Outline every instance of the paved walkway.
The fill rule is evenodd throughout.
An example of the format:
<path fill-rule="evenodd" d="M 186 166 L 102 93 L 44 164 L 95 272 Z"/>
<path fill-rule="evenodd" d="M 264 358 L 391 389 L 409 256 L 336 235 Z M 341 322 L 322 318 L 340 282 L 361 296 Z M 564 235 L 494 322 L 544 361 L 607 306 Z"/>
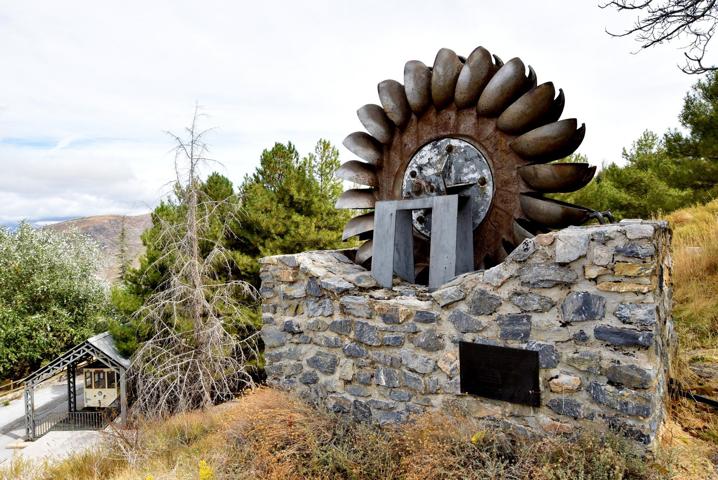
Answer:
<path fill-rule="evenodd" d="M 100 438 L 101 433 L 97 431 L 51 431 L 35 441 L 24 443 L 25 448 L 7 448 L 13 445 L 22 444 L 25 434 L 24 402 L 22 397 L 10 401 L 8 405 L 0 405 L 0 466 L 4 465 L 15 455 L 21 455 L 27 459 L 59 458 L 84 449 L 96 443 Z M 35 406 L 36 418 L 41 417 L 47 413 L 67 411 L 67 381 L 47 381 L 35 390 Z M 77 403 L 78 409 L 83 407 L 84 391 L 83 379 L 79 375 L 76 380 L 77 390 Z"/>

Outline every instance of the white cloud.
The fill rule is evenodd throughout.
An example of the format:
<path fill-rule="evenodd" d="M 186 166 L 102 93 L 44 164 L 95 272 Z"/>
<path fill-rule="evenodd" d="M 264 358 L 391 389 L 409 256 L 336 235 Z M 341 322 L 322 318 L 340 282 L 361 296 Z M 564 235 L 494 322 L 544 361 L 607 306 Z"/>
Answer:
<path fill-rule="evenodd" d="M 153 207 L 172 175 L 171 142 L 164 130 L 180 131 L 188 121 L 196 100 L 205 107 L 206 125 L 219 127 L 210 137 L 214 155 L 226 166 L 224 171 L 236 183 L 257 164 L 260 152 L 277 141 L 293 140 L 304 153 L 322 136 L 339 145 L 346 134 L 362 128 L 353 112 L 364 103 L 377 103 L 376 84 L 386 78 L 402 79 L 404 61 L 417 58 L 430 65 L 438 48 L 448 46 L 464 56 L 480 43 L 506 60 L 517 55 L 536 68 L 540 82 L 550 80 L 567 92 L 566 114 L 587 123 L 587 137 L 581 149 L 595 163 L 620 160 L 620 152 L 646 128 L 661 132 L 675 124 L 684 93 L 695 79 L 677 71 L 680 53 L 668 45 L 633 56 L 635 42 L 610 38 L 603 30 L 608 26 L 618 31 L 632 20 L 598 8 L 593 2 L 545 1 L 401 1 L 307 2 L 147 1 L 105 2 L 68 0 L 61 2 L 48 1 L 6 2 L 0 8 L 0 169 L 0 201 L 4 200 L 0 220 L 131 212 Z M 343 158 L 352 156 L 342 148 Z"/>

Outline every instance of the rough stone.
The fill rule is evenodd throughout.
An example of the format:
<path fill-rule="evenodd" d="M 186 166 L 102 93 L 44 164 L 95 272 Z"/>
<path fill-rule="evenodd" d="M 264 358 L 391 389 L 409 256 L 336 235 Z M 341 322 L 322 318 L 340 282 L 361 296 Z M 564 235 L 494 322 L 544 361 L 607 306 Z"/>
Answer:
<path fill-rule="evenodd" d="M 384 346 L 397 347 L 404 345 L 405 340 L 405 336 L 401 334 L 385 334 L 382 340 L 382 343 Z"/>
<path fill-rule="evenodd" d="M 362 358 L 368 356 L 368 351 L 363 347 L 353 342 L 351 342 L 344 345 L 342 349 L 343 353 L 348 357 L 353 358 Z"/>
<path fill-rule="evenodd" d="M 529 338 L 531 330 L 531 316 L 527 314 L 503 314 L 501 315 L 497 315 L 496 322 L 499 326 L 500 329 L 499 338 L 503 340 L 512 340 L 525 341 Z"/>
<path fill-rule="evenodd" d="M 622 246 L 615 247 L 615 253 L 622 256 L 626 257 L 639 258 L 646 258 L 651 257 L 655 255 L 655 246 L 648 244 L 649 245 L 633 243 L 629 243 Z"/>
<path fill-rule="evenodd" d="M 305 286 L 302 282 L 298 284 L 284 285 L 283 284 L 280 290 L 282 298 L 287 299 L 300 299 L 306 297 L 306 291 Z"/>
<path fill-rule="evenodd" d="M 650 417 L 653 411 L 652 404 L 650 396 L 627 389 L 613 387 L 609 385 L 602 385 L 597 382 L 591 382 L 586 388 L 594 402 L 604 405 L 619 411 L 627 415 L 641 417 Z"/>
<path fill-rule="evenodd" d="M 286 344 L 290 335 L 285 332 L 281 331 L 275 327 L 274 326 L 262 327 L 261 336 L 266 348 L 273 348 L 282 346 Z"/>
<path fill-rule="evenodd" d="M 322 288 L 337 294 L 345 292 L 354 288 L 353 284 L 348 282 L 340 277 L 336 276 L 325 276 L 320 279 L 319 283 Z"/>
<path fill-rule="evenodd" d="M 318 374 L 314 371 L 306 371 L 301 374 L 298 379 L 300 383 L 307 385 L 312 385 L 317 383 L 319 379 Z"/>
<path fill-rule="evenodd" d="M 459 372 L 459 363 L 456 355 L 450 352 L 447 352 L 438 360 L 437 365 L 441 371 L 445 373 L 449 378 L 456 376 Z"/>
<path fill-rule="evenodd" d="M 373 312 L 369 303 L 369 301 L 366 297 L 358 296 L 345 296 L 341 298 L 340 303 L 342 311 L 350 315 L 363 318 L 371 318 Z"/>
<path fill-rule="evenodd" d="M 600 266 L 588 264 L 584 266 L 584 277 L 587 279 L 595 279 L 602 275 L 606 275 L 612 273 L 608 268 Z"/>
<path fill-rule="evenodd" d="M 322 332 L 328 330 L 328 323 L 320 319 L 310 319 L 306 324 L 306 330 L 314 332 Z"/>
<path fill-rule="evenodd" d="M 439 317 L 437 313 L 430 311 L 424 310 L 420 310 L 415 313 L 413 318 L 414 322 L 421 323 L 435 323 Z"/>
<path fill-rule="evenodd" d="M 350 384 L 345 386 L 345 390 L 348 394 L 359 397 L 367 397 L 371 395 L 370 389 L 363 385 L 359 384 Z"/>
<path fill-rule="evenodd" d="M 559 263 L 569 263 L 585 255 L 586 255 L 589 243 L 589 237 L 583 230 L 574 231 L 568 229 L 558 233 L 555 244 L 555 260 Z"/>
<path fill-rule="evenodd" d="M 575 352 L 567 357 L 566 362 L 571 366 L 579 370 L 595 374 L 600 374 L 601 357 L 602 359 L 600 352 L 595 351 L 583 350 Z"/>
<path fill-rule="evenodd" d="M 366 423 L 371 422 L 372 418 L 372 413 L 371 409 L 365 402 L 358 400 L 354 400 L 351 407 L 352 415 L 357 421 Z"/>
<path fill-rule="evenodd" d="M 342 341 L 340 337 L 331 335 L 320 335 L 313 338 L 312 342 L 320 346 L 331 348 L 337 348 L 342 347 Z"/>
<path fill-rule="evenodd" d="M 624 226 L 624 228 L 627 238 L 631 240 L 637 239 L 648 238 L 652 237 L 654 233 L 654 228 L 652 225 L 644 224 L 628 224 Z"/>
<path fill-rule="evenodd" d="M 338 362 L 338 356 L 321 351 L 317 351 L 313 356 L 307 359 L 307 365 L 326 374 L 333 374 L 336 370 Z"/>
<path fill-rule="evenodd" d="M 401 368 L 401 358 L 397 356 L 393 355 L 380 351 L 373 351 L 369 353 L 369 358 L 375 362 L 380 364 L 394 368 Z"/>
<path fill-rule="evenodd" d="M 646 293 L 653 289 L 653 285 L 631 283 L 619 281 L 611 282 L 613 281 L 607 281 L 603 282 L 599 282 L 597 286 L 599 290 L 610 292 L 625 293 L 629 292 Z"/>
<path fill-rule="evenodd" d="M 423 393 L 425 389 L 424 382 L 421 376 L 406 371 L 402 371 L 402 377 L 404 386 L 420 393 Z"/>
<path fill-rule="evenodd" d="M 654 266 L 650 264 L 618 262 L 614 266 L 614 273 L 619 276 L 634 277 L 648 276 L 652 274 L 654 270 Z"/>
<path fill-rule="evenodd" d="M 530 292 L 513 292 L 509 300 L 523 312 L 546 312 L 555 306 L 555 302 L 551 298 Z"/>
<path fill-rule="evenodd" d="M 448 317 L 448 319 L 458 331 L 463 333 L 478 332 L 486 328 L 486 325 L 478 319 L 459 309 L 454 309 Z"/>
<path fill-rule="evenodd" d="M 350 413 L 352 406 L 352 402 L 351 400 L 339 395 L 329 395 L 327 398 L 327 405 L 329 409 L 333 412 L 338 413 Z"/>
<path fill-rule="evenodd" d="M 561 310 L 564 321 L 569 322 L 580 322 L 602 320 L 605 314 L 606 299 L 602 296 L 593 294 L 589 292 L 581 291 L 579 292 L 571 292 L 566 298 L 561 306 Z"/>
<path fill-rule="evenodd" d="M 485 271 L 484 270 L 483 281 L 495 287 L 499 287 L 502 285 L 515 274 L 516 265 L 511 263 L 503 262 Z"/>
<path fill-rule="evenodd" d="M 306 291 L 307 295 L 315 297 L 321 297 L 322 293 L 319 283 L 316 278 L 310 276 L 307 282 Z"/>
<path fill-rule="evenodd" d="M 381 400 L 375 399 L 371 399 L 366 402 L 373 410 L 385 411 L 389 411 L 394 409 L 396 405 L 392 402 Z"/>
<path fill-rule="evenodd" d="M 435 329 L 429 329 L 418 334 L 412 338 L 412 344 L 418 348 L 431 352 L 435 352 L 444 349 L 445 344 L 442 338 Z"/>
<path fill-rule="evenodd" d="M 552 378 L 549 382 L 549 387 L 552 392 L 557 393 L 572 393 L 578 391 L 580 387 L 581 383 L 581 379 L 577 376 L 565 374 L 561 374 L 556 377 Z"/>
<path fill-rule="evenodd" d="M 472 293 L 468 301 L 469 311 L 472 315 L 488 315 L 493 313 L 501 306 L 502 302 L 501 298 L 488 292 L 483 289 L 475 289 Z"/>
<path fill-rule="evenodd" d="M 303 353 L 302 349 L 295 347 L 291 347 L 286 349 L 280 350 L 275 350 L 269 351 L 265 353 L 265 359 L 269 362 L 273 363 L 278 362 L 285 360 L 298 360 L 302 357 Z"/>
<path fill-rule="evenodd" d="M 618 346 L 627 346 L 650 347 L 653 342 L 653 334 L 649 332 L 638 331 L 624 328 L 614 327 L 607 325 L 599 325 L 594 328 L 594 337 L 598 340 L 604 341 L 610 344 Z"/>
<path fill-rule="evenodd" d="M 644 304 L 623 303 L 619 304 L 613 314 L 623 323 L 650 327 L 656 324 L 657 318 L 657 310 L 656 305 L 652 303 Z"/>
<path fill-rule="evenodd" d="M 270 314 L 262 314 L 262 321 L 263 325 L 275 325 L 276 323 L 274 316 Z"/>
<path fill-rule="evenodd" d="M 319 300 L 311 299 L 306 302 L 306 309 L 308 317 L 327 317 L 331 316 L 334 312 L 334 307 L 333 302 L 329 299 L 323 299 Z"/>
<path fill-rule="evenodd" d="M 560 361 L 560 354 L 556 349 L 554 345 L 540 342 L 530 341 L 527 345 L 527 349 L 539 352 L 539 368 L 553 368 L 557 366 Z"/>
<path fill-rule="evenodd" d="M 365 289 L 375 287 L 377 284 L 376 280 L 368 273 L 362 272 L 358 272 L 360 273 L 350 274 L 345 277 L 352 283 L 358 287 Z"/>
<path fill-rule="evenodd" d="M 347 381 L 351 381 L 354 375 L 354 361 L 347 359 L 340 359 L 338 369 L 338 375 L 339 379 Z"/>
<path fill-rule="evenodd" d="M 590 419 L 594 418 L 594 413 L 586 408 L 578 401 L 572 398 L 560 397 L 551 399 L 547 402 L 547 406 L 556 413 L 577 419 Z"/>
<path fill-rule="evenodd" d="M 303 333 L 303 329 L 297 320 L 290 319 L 284 321 L 283 326 L 283 330 L 288 333 L 297 334 Z"/>
<path fill-rule="evenodd" d="M 381 345 L 382 341 L 377 329 L 375 326 L 363 321 L 356 321 L 354 327 L 354 338 L 358 341 L 367 345 L 373 346 L 377 346 Z"/>
<path fill-rule="evenodd" d="M 412 397 L 411 392 L 401 389 L 392 389 L 389 393 L 390 399 L 400 402 L 408 402 Z"/>
<path fill-rule="evenodd" d="M 654 372 L 648 370 L 632 364 L 625 365 L 612 365 L 607 369 L 605 374 L 609 382 L 631 388 L 646 389 L 650 387 L 653 383 L 655 378 Z"/>
<path fill-rule="evenodd" d="M 431 295 L 433 299 L 437 302 L 439 306 L 443 307 L 450 304 L 464 299 L 466 295 L 463 289 L 457 286 L 451 286 L 434 291 Z"/>
<path fill-rule="evenodd" d="M 401 386 L 401 378 L 398 370 L 384 367 L 380 367 L 375 370 L 374 377 L 374 381 L 377 385 L 391 388 L 395 388 Z"/>
<path fill-rule="evenodd" d="M 349 319 L 340 319 L 331 321 L 328 327 L 330 331 L 335 333 L 344 335 L 348 335 L 352 332 L 353 328 L 353 321 Z"/>
<path fill-rule="evenodd" d="M 364 385 L 369 385 L 373 383 L 373 372 L 368 370 L 358 370 L 355 375 L 357 382 Z"/>
<path fill-rule="evenodd" d="M 429 357 L 425 356 L 406 350 L 402 350 L 400 354 L 403 364 L 409 369 L 418 373 L 424 374 L 431 373 L 434 369 L 436 365 L 436 361 Z"/>
<path fill-rule="evenodd" d="M 588 257 L 589 261 L 596 265 L 605 267 L 612 263 L 613 259 L 613 249 L 604 245 L 593 245 L 589 251 Z"/>
<path fill-rule="evenodd" d="M 586 333 L 584 330 L 579 330 L 579 331 L 573 334 L 572 338 L 575 342 L 582 343 L 587 343 L 590 338 Z"/>
<path fill-rule="evenodd" d="M 536 250 L 536 245 L 533 239 L 524 239 L 511 253 L 509 256 L 510 259 L 514 261 L 521 262 L 526 261 Z"/>
<path fill-rule="evenodd" d="M 519 276 L 523 286 L 534 288 L 549 288 L 558 285 L 567 285 L 576 281 L 578 277 L 574 271 L 567 267 L 548 264 L 531 264 L 523 266 L 519 270 Z"/>

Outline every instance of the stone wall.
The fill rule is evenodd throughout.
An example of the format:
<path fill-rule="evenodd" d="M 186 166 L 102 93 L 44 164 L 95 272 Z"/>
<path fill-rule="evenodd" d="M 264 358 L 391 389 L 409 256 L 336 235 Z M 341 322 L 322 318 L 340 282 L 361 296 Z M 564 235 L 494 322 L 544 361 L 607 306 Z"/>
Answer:
<path fill-rule="evenodd" d="M 367 271 L 336 250 L 262 258 L 263 335 L 268 382 L 273 386 L 289 389 L 363 421 L 396 422 L 427 409 L 459 407 L 473 415 L 533 431 L 570 432 L 578 426 L 593 423 L 621 431 L 644 444 L 651 444 L 663 420 L 671 353 L 675 344 L 671 318 L 671 288 L 670 231 L 664 222 L 623 221 L 618 224 L 568 228 L 526 240 L 501 264 L 488 270 L 464 274 L 432 293 L 422 286 L 395 281 L 393 289 L 379 288 Z M 539 351 L 541 407 L 529 407 L 460 393 L 458 350 L 459 340 Z"/>

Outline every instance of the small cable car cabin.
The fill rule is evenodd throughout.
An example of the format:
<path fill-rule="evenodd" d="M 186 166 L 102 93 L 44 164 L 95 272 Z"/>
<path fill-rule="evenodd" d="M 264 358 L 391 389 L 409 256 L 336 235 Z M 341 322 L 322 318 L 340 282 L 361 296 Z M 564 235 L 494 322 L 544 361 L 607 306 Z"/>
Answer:
<path fill-rule="evenodd" d="M 104 408 L 109 406 L 119 397 L 119 386 L 118 377 L 115 371 L 99 361 L 96 361 L 84 368 L 84 407 Z"/>

